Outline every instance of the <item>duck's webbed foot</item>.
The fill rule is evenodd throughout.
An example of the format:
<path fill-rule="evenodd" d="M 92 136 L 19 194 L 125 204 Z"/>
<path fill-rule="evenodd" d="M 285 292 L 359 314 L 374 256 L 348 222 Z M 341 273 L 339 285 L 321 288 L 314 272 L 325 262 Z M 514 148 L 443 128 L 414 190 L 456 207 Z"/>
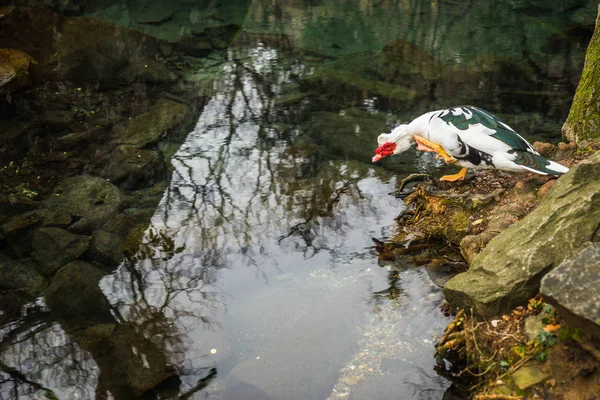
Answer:
<path fill-rule="evenodd" d="M 468 170 L 467 168 L 462 168 L 457 174 L 451 175 L 446 175 L 440 178 L 440 181 L 445 181 L 450 182 L 461 181 L 465 179 L 466 174 Z"/>
<path fill-rule="evenodd" d="M 431 176 L 428 174 L 419 173 L 415 173 L 407 176 L 399 183 L 398 187 L 394 193 L 395 197 L 402 198 L 406 197 L 414 191 L 403 192 L 406 185 L 413 182 L 419 182 L 427 180 L 431 180 Z"/>
<path fill-rule="evenodd" d="M 455 158 L 449 155 L 443 148 L 443 147 L 436 143 L 430 141 L 419 135 L 414 135 L 415 142 L 417 143 L 417 149 L 421 151 L 432 152 L 436 153 L 443 158 L 445 162 L 449 164 L 453 164 L 457 162 Z"/>

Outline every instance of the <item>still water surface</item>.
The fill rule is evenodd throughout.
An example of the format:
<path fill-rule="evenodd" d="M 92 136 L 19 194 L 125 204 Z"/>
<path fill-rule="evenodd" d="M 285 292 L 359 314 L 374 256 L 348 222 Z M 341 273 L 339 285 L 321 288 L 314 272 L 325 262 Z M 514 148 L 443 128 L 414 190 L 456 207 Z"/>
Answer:
<path fill-rule="evenodd" d="M 132 216 L 152 204 L 136 251 L 97 277 L 103 305 L 70 324 L 45 296 L 21 302 L 21 311 L 2 327 L 0 398 L 84 398 L 305 399 L 450 399 L 450 382 L 435 373 L 434 344 L 448 321 L 439 310 L 443 297 L 424 269 L 409 264 L 379 265 L 371 238 L 386 239 L 397 229 L 393 220 L 406 206 L 392 195 L 397 179 L 411 172 L 436 171 L 440 164 L 427 154 L 413 154 L 375 166 L 369 162 L 378 134 L 427 110 L 464 103 L 474 103 L 502 115 L 529 138 L 556 139 L 578 78 L 590 26 L 589 1 L 568 7 L 523 1 L 499 6 L 496 2 L 346 1 L 330 0 L 313 2 L 276 1 L 205 2 L 93 2 L 62 5 L 28 4 L 74 17 L 85 16 L 115 23 L 180 45 L 188 55 L 156 54 L 155 59 L 178 74 L 176 86 L 154 92 L 152 80 L 136 92 L 140 110 L 164 99 L 189 105 L 190 92 L 202 99 L 183 138 L 178 141 L 163 135 L 157 144 L 139 149 L 160 149 L 170 165 L 165 181 L 155 178 L 140 188 L 133 179 L 113 179 L 124 198 L 142 198 L 151 192 L 156 200 L 129 201 L 123 213 Z M 82 70 L 73 73 L 79 87 L 56 76 L 56 94 L 63 90 L 83 91 L 89 99 L 107 99 L 118 90 Z M 204 33 L 215 27 L 218 34 L 226 31 L 225 45 L 212 42 L 199 52 L 198 42 L 205 39 Z M 128 124 L 113 116 L 127 108 L 135 118 L 137 104 L 109 103 L 115 125 Z M 3 250 L 12 258 L 27 257 L 2 237 Z M 84 171 L 104 177 L 119 175 L 85 163 Z M 93 60 L 86 67 L 107 65 Z M 81 259 L 97 261 L 90 252 Z M 108 339 L 109 348 L 96 345 Z"/>

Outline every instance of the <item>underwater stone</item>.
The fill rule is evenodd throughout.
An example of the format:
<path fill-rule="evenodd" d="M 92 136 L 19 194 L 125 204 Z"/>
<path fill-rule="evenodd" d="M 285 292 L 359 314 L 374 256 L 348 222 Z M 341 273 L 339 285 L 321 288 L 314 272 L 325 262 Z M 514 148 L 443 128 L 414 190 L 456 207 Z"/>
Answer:
<path fill-rule="evenodd" d="M 115 127 L 112 133 L 114 143 L 124 145 L 130 145 L 141 148 L 149 144 L 156 143 L 162 135 L 166 134 L 169 130 L 176 128 L 185 118 L 190 108 L 181 103 L 169 100 L 161 99 L 147 112 L 138 116 L 122 125 Z"/>
<path fill-rule="evenodd" d="M 31 255 L 38 265 L 38 271 L 44 275 L 50 275 L 61 267 L 78 258 L 87 250 L 90 244 L 90 237 L 77 235 L 63 229 L 51 227 L 49 228 L 41 228 L 32 235 L 31 243 L 33 250 Z"/>
<path fill-rule="evenodd" d="M 135 146 L 127 145 L 121 145 L 116 147 L 110 156 L 110 160 L 102 171 L 102 175 L 118 185 L 127 189 L 141 188 L 150 186 L 157 180 L 161 180 L 166 177 L 168 169 L 158 151 L 140 149 Z"/>
<path fill-rule="evenodd" d="M 546 300 L 555 305 L 560 315 L 572 326 L 591 333 L 600 339 L 600 293 L 598 289 L 600 285 L 600 243 L 594 243 L 585 248 L 575 255 L 565 260 L 557 267 L 542 279 L 540 290 Z"/>
<path fill-rule="evenodd" d="M 482 315 L 491 316 L 507 312 L 516 306 L 522 304 L 538 293 L 542 277 L 580 247 L 582 243 L 595 240 L 600 224 L 600 187 L 597 182 L 597 178 L 600 174 L 600 151 L 588 159 L 572 167 L 569 172 L 561 176 L 541 201 L 536 209 L 520 221 L 512 225 L 489 242 L 486 248 L 474 258 L 469 271 L 458 275 L 449 281 L 444 288 L 444 294 L 448 302 L 459 307 L 472 307 Z"/>
<path fill-rule="evenodd" d="M 13 290 L 25 292 L 29 296 L 35 297 L 39 296 L 42 286 L 44 278 L 36 271 L 35 264 L 31 259 L 17 260 L 13 260 L 0 251 L 0 289 L 5 290 Z"/>
<path fill-rule="evenodd" d="M 112 267 L 118 266 L 124 257 L 123 250 L 123 244 L 124 240 L 119 235 L 102 230 L 98 230 L 93 233 L 89 253 L 93 260 Z"/>
<path fill-rule="evenodd" d="M 0 94 L 12 93 L 26 88 L 30 83 L 30 77 L 29 68 L 30 64 L 36 62 L 29 55 L 21 51 L 13 49 L 0 49 Z"/>
<path fill-rule="evenodd" d="M 74 261 L 61 268 L 55 275 L 45 293 L 46 302 L 51 310 L 54 318 L 67 330 L 85 328 L 95 325 L 115 322 L 110 312 L 111 306 L 98 285 L 104 273 L 92 264 L 82 261 Z"/>
<path fill-rule="evenodd" d="M 102 178 L 88 175 L 79 175 L 81 176 L 71 177 L 66 179 L 54 188 L 53 194 L 43 202 L 43 207 L 52 210 L 61 211 L 80 218 L 79 220 L 69 227 L 69 230 L 76 233 L 90 233 L 104 224 L 108 220 L 116 215 L 121 205 L 121 197 L 119 189 L 109 182 Z"/>

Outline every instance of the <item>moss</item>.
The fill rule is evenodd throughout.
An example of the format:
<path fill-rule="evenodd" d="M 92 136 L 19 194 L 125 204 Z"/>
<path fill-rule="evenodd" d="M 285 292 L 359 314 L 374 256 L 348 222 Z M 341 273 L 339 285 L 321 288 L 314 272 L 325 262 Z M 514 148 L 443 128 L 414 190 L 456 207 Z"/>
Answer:
<path fill-rule="evenodd" d="M 583 72 L 573 102 L 568 118 L 563 127 L 563 135 L 567 138 L 578 142 L 582 140 L 589 139 L 597 140 L 600 139 L 600 31 L 600 20 L 597 20 L 595 30 L 586 53 L 586 57 Z"/>

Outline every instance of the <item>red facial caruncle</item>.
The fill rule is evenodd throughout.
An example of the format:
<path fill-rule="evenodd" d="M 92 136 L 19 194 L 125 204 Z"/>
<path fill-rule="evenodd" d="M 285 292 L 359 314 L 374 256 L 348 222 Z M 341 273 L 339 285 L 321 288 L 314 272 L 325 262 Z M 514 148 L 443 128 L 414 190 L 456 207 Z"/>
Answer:
<path fill-rule="evenodd" d="M 372 162 L 376 162 L 380 160 L 382 158 L 392 155 L 396 148 L 396 143 L 392 142 L 387 142 L 382 145 L 378 146 L 376 150 L 375 151 L 375 155 L 372 159 Z"/>

